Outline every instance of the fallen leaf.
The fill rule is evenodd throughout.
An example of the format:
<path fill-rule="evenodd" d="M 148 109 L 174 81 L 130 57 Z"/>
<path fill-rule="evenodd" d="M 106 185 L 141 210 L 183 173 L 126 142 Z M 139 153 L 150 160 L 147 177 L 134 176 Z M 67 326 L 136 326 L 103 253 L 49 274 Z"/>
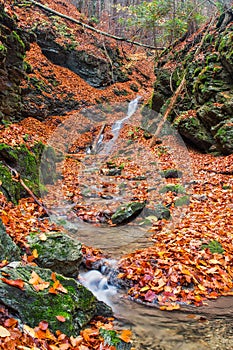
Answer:
<path fill-rule="evenodd" d="M 66 320 L 66 318 L 64 316 L 58 315 L 56 317 L 58 321 L 63 322 L 67 321 Z"/>
<path fill-rule="evenodd" d="M 1 280 L 5 283 L 14 287 L 16 287 L 22 290 L 23 290 L 24 284 L 23 280 L 19 279 L 14 280 L 10 280 L 5 278 L 1 278 Z"/>
<path fill-rule="evenodd" d="M 11 336 L 11 334 L 7 329 L 2 326 L 0 326 L 0 337 L 4 338 L 5 337 Z"/>
<path fill-rule="evenodd" d="M 133 333 L 129 330 L 123 330 L 121 334 L 120 333 L 119 338 L 123 341 L 127 343 L 130 342 L 132 334 Z"/>

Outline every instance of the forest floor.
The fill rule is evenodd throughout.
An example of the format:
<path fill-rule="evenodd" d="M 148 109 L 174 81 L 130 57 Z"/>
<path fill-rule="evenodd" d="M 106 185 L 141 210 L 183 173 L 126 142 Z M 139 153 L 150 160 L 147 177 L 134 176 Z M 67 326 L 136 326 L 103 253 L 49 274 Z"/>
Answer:
<path fill-rule="evenodd" d="M 233 155 L 221 156 L 200 153 L 189 146 L 186 150 L 186 159 L 190 173 L 185 173 L 185 166 L 182 162 L 183 178 L 163 179 L 164 184 L 181 185 L 185 187 L 185 194 L 171 190 L 162 194 L 158 191 L 148 191 L 148 180 L 145 176 L 155 164 L 160 171 L 178 167 L 174 156 L 175 150 L 171 151 L 166 145 L 167 140 L 161 139 L 162 143 L 150 148 L 150 140 L 140 125 L 133 125 L 129 122 L 123 125 L 116 143 L 116 151 L 108 162 L 101 160 L 101 167 L 91 180 L 91 185 L 96 181 L 101 189 L 96 190 L 95 195 L 100 198 L 113 198 L 111 205 L 103 206 L 101 201 L 89 204 L 83 185 L 90 177 L 86 176 L 82 166 L 92 156 L 87 157 L 85 150 L 97 137 L 102 125 L 96 122 L 93 127 L 82 133 L 78 132 L 73 135 L 68 148 L 64 148 L 64 139 L 60 138 L 56 139 L 56 147 L 65 153 L 65 160 L 61 165 L 62 179 L 55 184 L 49 186 L 49 196 L 39 199 L 52 211 L 61 198 L 74 204 L 72 214 L 84 221 L 94 225 L 112 225 L 111 214 L 117 209 L 116 197 L 120 195 L 122 186 L 126 184 L 123 197 L 124 202 L 138 201 L 148 203 L 150 210 L 158 200 L 170 209 L 173 221 L 163 219 L 159 220 L 149 214 L 151 246 L 129 253 L 118 261 L 119 277 L 128 287 L 128 295 L 135 300 L 159 307 L 163 310 L 179 309 L 182 304 L 201 306 L 210 299 L 215 299 L 223 295 L 233 295 L 233 223 L 232 219 L 233 201 Z M 128 96 L 116 96 L 111 86 L 101 91 L 91 87 L 76 75 L 67 69 L 53 65 L 43 56 L 38 45 L 33 43 L 26 59 L 34 68 L 31 76 L 48 83 L 47 78 L 52 72 L 58 82 L 57 95 L 71 91 L 73 98 L 82 99 L 91 106 L 96 104 L 96 99 L 107 98 L 109 104 L 128 102 L 141 94 L 145 102 L 150 98 L 153 86 L 153 58 L 148 58 L 142 50 L 131 49 L 131 64 L 134 71 L 130 83 L 116 83 L 114 88 L 128 90 Z M 49 331 L 49 325 L 42 322 L 35 330 L 27 327 L 23 330 L 5 307 L 0 307 L 0 344 L 3 349 L 36 349 L 62 350 L 115 349 L 105 344 L 99 333 L 100 328 L 113 329 L 114 325 L 113 319 L 97 319 L 76 338 L 70 338 L 61 333 L 53 334 Z M 31 197 L 21 199 L 17 205 L 10 204 L 1 194 L 0 201 L 0 216 L 6 228 L 7 232 L 20 247 L 27 248 L 26 237 L 31 232 L 45 232 L 63 229 L 44 218 L 45 214 L 43 207 L 38 205 Z M 71 111 L 65 115 L 50 116 L 43 122 L 30 117 L 0 129 L 0 142 L 15 146 L 24 144 L 30 149 L 38 141 L 47 142 L 52 140 L 59 125 L 82 121 L 84 126 L 87 120 L 77 111 Z M 83 246 L 84 259 L 89 266 L 104 256 L 96 247 Z M 111 128 L 114 121 L 123 116 L 116 113 L 115 117 L 106 122 L 103 143 L 112 139 Z M 22 26 L 36 20 L 26 11 L 17 9 Z M 118 174 L 106 178 L 110 163 L 114 163 L 114 168 L 120 170 Z M 33 263 L 36 257 L 30 251 L 23 256 L 24 263 Z M 177 209 L 175 202 L 184 196 L 188 196 L 188 204 Z M 133 80 L 140 82 L 137 94 L 128 87 Z M 124 330 L 119 337 L 128 342 L 130 338 L 130 332 Z M 49 6 L 55 6 L 53 1 L 45 1 Z M 123 146 L 123 153 L 116 153 Z M 1 267 L 8 263 L 3 261 Z"/>

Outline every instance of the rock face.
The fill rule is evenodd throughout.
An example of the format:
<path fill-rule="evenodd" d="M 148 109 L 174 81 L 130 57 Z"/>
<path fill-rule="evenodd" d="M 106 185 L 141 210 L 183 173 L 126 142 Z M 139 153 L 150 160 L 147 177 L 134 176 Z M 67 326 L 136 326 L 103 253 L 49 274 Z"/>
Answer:
<path fill-rule="evenodd" d="M 77 44 L 74 40 L 72 44 L 67 45 L 65 44 L 59 44 L 55 41 L 57 36 L 61 35 L 61 29 L 57 28 L 58 33 L 53 33 L 50 29 L 43 26 L 39 26 L 34 30 L 37 37 L 37 41 L 42 50 L 43 54 L 51 61 L 55 64 L 68 68 L 82 78 L 88 83 L 94 87 L 101 88 L 116 82 L 123 82 L 128 80 L 126 73 L 121 70 L 121 58 L 117 49 L 113 49 L 109 46 L 105 45 L 105 49 L 97 45 L 96 51 L 100 51 L 103 50 L 102 57 L 94 52 L 88 52 L 88 50 L 79 50 Z M 69 37 L 72 41 L 72 36 Z"/>
<path fill-rule="evenodd" d="M 77 277 L 79 270 L 79 266 L 82 260 L 82 256 L 81 243 L 72 239 L 64 233 L 50 232 L 49 234 L 45 234 L 41 237 L 40 235 L 36 234 L 32 234 L 27 238 L 31 250 L 36 249 L 38 253 L 38 257 L 36 260 L 37 264 L 41 267 L 48 268 L 65 276 Z"/>
<path fill-rule="evenodd" d="M 172 121 L 182 136 L 200 149 L 206 151 L 214 147 L 223 153 L 228 154 L 233 152 L 233 60 L 232 56 L 233 48 L 232 36 L 233 38 L 232 22 L 226 28 L 213 28 L 206 34 L 204 29 L 202 33 L 197 34 L 185 43 L 178 43 L 176 47 L 171 51 L 165 52 L 163 58 L 157 65 L 155 72 L 157 77 L 151 105 L 155 111 L 163 113 L 166 108 L 166 102 L 172 95 L 171 86 L 174 92 L 179 85 L 184 72 L 186 71 L 186 86 L 176 103 L 170 116 L 170 121 Z M 205 35 L 204 42 L 198 55 L 194 57 L 196 45 L 200 45 L 203 35 Z"/>
<path fill-rule="evenodd" d="M 28 44 L 22 32 L 18 29 L 14 20 L 9 16 L 8 16 L 4 10 L 3 4 L 0 4 L 0 120 L 10 121 L 19 119 L 21 115 L 21 107 L 22 107 L 19 84 L 25 73 L 24 59 L 25 53 L 28 48 Z"/>
<path fill-rule="evenodd" d="M 77 336 L 82 328 L 96 315 L 110 316 L 112 313 L 110 308 L 102 302 L 98 301 L 94 295 L 87 289 L 72 278 L 66 278 L 61 275 L 53 275 L 51 270 L 28 265 L 26 266 L 20 266 L 13 268 L 7 266 L 1 269 L 2 279 L 0 279 L 0 301 L 18 315 L 22 321 L 32 327 L 36 327 L 42 319 L 48 322 L 51 329 L 54 333 L 57 329 L 70 336 Z M 56 316 L 63 316 L 66 322 L 60 322 Z M 8 280 L 17 281 L 15 286 L 10 285 Z M 21 288 L 18 287 L 21 282 Z M 5 275 L 7 280 L 4 280 Z M 56 282 L 57 290 L 55 287 Z M 58 287 L 59 283 L 61 287 Z M 51 291 L 55 290 L 55 293 Z M 40 281 L 37 276 L 41 279 Z"/>
<path fill-rule="evenodd" d="M 7 234 L 4 226 L 1 220 L 0 221 L 0 261 L 5 260 L 10 261 L 8 262 L 20 260 L 20 250 L 17 245 L 13 242 L 9 235 Z"/>

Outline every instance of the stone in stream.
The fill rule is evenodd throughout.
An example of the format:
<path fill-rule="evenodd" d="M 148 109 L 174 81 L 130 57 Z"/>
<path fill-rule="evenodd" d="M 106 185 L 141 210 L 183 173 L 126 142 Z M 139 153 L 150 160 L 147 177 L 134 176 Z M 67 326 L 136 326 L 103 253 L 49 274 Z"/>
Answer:
<path fill-rule="evenodd" d="M 43 320 L 48 322 L 50 328 L 54 333 L 58 330 L 69 336 L 77 336 L 82 328 L 95 316 L 112 316 L 112 309 L 104 303 L 100 301 L 85 287 L 74 279 L 65 277 L 59 274 L 55 274 L 49 269 L 45 269 L 29 265 L 20 265 L 20 263 L 16 267 L 9 265 L 1 269 L 0 290 L 0 302 L 10 308 L 11 312 L 19 317 L 22 322 L 32 327 L 38 326 L 39 322 Z M 62 316 L 66 319 L 64 322 L 59 321 L 58 316 Z M 8 283 L 15 281 L 15 286 Z"/>
<path fill-rule="evenodd" d="M 142 211 L 146 204 L 145 202 L 141 203 L 142 202 L 130 202 L 130 203 L 123 205 L 117 208 L 116 212 L 112 215 L 111 220 L 113 224 L 117 224 L 117 225 L 125 223 L 132 220 L 133 219 Z"/>
<path fill-rule="evenodd" d="M 78 276 L 79 270 L 79 266 L 82 261 L 82 250 L 81 243 L 78 241 L 61 232 L 49 232 L 51 233 L 41 234 L 34 233 L 29 235 L 27 238 L 28 243 L 31 249 L 32 250 L 37 249 L 38 257 L 35 262 L 41 267 L 48 268 L 65 276 L 74 277 Z"/>

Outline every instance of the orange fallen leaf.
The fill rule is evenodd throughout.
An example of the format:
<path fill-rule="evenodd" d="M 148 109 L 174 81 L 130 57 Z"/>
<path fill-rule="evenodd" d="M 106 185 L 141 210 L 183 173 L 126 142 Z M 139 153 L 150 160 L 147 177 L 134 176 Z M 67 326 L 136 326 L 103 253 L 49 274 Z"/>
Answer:
<path fill-rule="evenodd" d="M 66 318 L 65 317 L 61 315 L 57 315 L 56 317 L 58 321 L 63 322 L 67 321 L 66 320 Z"/>
<path fill-rule="evenodd" d="M 123 341 L 127 343 L 130 342 L 132 334 L 133 333 L 129 330 L 123 330 L 121 334 L 120 333 L 119 338 Z"/>
<path fill-rule="evenodd" d="M 14 280 L 10 280 L 5 278 L 1 278 L 1 280 L 5 283 L 14 287 L 16 287 L 22 290 L 23 290 L 24 284 L 23 280 L 19 279 Z"/>
<path fill-rule="evenodd" d="M 39 324 L 39 328 L 44 331 L 48 328 L 48 322 L 46 321 L 41 321 Z"/>

